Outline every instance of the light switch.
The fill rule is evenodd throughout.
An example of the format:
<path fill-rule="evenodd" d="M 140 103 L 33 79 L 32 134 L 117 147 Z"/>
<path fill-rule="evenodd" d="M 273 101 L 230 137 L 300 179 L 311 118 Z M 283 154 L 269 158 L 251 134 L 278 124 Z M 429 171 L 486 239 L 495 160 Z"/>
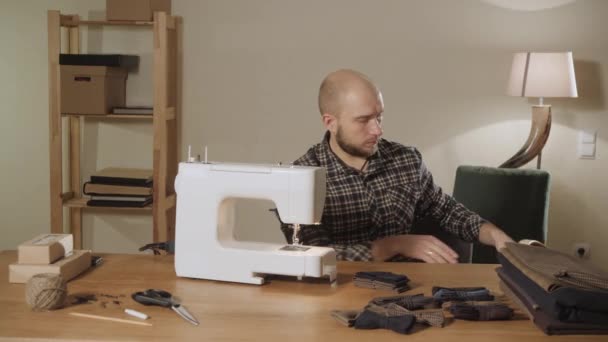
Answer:
<path fill-rule="evenodd" d="M 596 136 L 597 132 L 590 130 L 581 130 L 578 135 L 578 139 L 577 152 L 579 159 L 595 159 L 596 140 Z"/>
<path fill-rule="evenodd" d="M 595 131 L 584 130 L 579 132 L 579 144 L 595 144 L 596 142 L 596 131 Z"/>
<path fill-rule="evenodd" d="M 595 159 L 595 149 L 596 145 L 594 144 L 582 144 L 582 143 L 578 145 L 578 157 L 581 159 Z"/>

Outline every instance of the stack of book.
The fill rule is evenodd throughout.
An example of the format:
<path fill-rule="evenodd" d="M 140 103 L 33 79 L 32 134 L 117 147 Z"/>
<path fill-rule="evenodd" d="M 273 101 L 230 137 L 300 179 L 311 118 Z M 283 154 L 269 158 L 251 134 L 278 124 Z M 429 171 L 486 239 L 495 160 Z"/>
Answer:
<path fill-rule="evenodd" d="M 143 207 L 152 203 L 152 183 L 153 177 L 152 170 L 144 169 L 122 168 L 117 168 L 111 167 L 99 171 L 92 175 L 90 181 L 85 183 L 83 187 L 83 193 L 91 197 L 87 204 L 89 206 L 122 207 Z"/>

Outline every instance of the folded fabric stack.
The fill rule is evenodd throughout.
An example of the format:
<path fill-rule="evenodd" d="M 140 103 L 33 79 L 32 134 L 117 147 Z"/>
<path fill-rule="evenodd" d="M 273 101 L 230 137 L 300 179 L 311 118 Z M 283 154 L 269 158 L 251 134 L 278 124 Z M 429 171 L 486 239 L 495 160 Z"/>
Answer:
<path fill-rule="evenodd" d="M 384 289 L 394 291 L 400 293 L 410 289 L 408 276 L 397 274 L 390 272 L 370 271 L 368 272 L 358 272 L 355 274 L 354 281 L 355 286 L 376 289 Z"/>
<path fill-rule="evenodd" d="M 501 266 L 497 271 L 503 291 L 527 313 L 538 327 L 548 335 L 557 334 L 608 334 L 608 274 L 592 265 L 574 257 L 548 248 L 536 247 L 513 243 L 507 243 L 498 256 Z"/>

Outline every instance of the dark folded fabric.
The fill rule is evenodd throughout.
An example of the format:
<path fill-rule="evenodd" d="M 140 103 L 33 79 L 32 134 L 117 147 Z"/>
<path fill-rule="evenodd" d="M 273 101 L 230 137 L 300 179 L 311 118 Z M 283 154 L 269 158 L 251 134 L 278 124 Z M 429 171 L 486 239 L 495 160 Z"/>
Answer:
<path fill-rule="evenodd" d="M 439 302 L 456 301 L 490 301 L 494 300 L 494 296 L 490 294 L 489 290 L 484 287 L 468 287 L 450 288 L 434 286 L 432 290 L 433 297 Z"/>
<path fill-rule="evenodd" d="M 361 280 L 355 279 L 354 284 L 355 286 L 360 287 L 381 290 L 387 290 L 392 291 L 398 293 L 404 292 L 411 289 L 407 284 L 400 286 L 396 287 L 390 284 L 385 283 L 376 281 Z"/>
<path fill-rule="evenodd" d="M 378 289 L 383 289 L 392 290 L 398 292 L 403 292 L 409 290 L 409 279 L 406 275 L 395 274 L 391 272 L 369 271 L 371 272 L 356 272 L 354 279 L 354 284 L 359 287 Z"/>
<path fill-rule="evenodd" d="M 555 318 L 550 316 L 544 311 L 540 309 L 540 305 L 535 300 L 535 298 L 531 297 L 505 273 L 503 267 L 498 267 L 496 271 L 499 277 L 509 290 L 509 292 L 505 291 L 507 295 L 512 295 L 516 297 L 513 301 L 522 303 L 525 307 L 523 309 L 533 316 L 533 322 L 544 332 L 549 335 L 587 334 L 608 334 L 608 327 L 604 325 L 589 324 L 585 323 L 562 322 Z"/>
<path fill-rule="evenodd" d="M 550 295 L 555 299 L 557 303 L 563 306 L 574 306 L 588 310 L 600 312 L 608 314 L 608 291 L 597 291 L 568 287 L 562 287 L 551 292 Z"/>
<path fill-rule="evenodd" d="M 403 307 L 409 310 L 416 310 L 426 308 L 437 308 L 441 305 L 432 297 L 426 297 L 421 294 L 417 294 L 415 295 L 403 295 L 383 297 L 378 297 L 374 298 L 369 302 L 377 305 L 382 306 L 393 303 Z"/>
<path fill-rule="evenodd" d="M 386 315 L 369 310 L 365 310 L 356 318 L 354 325 L 355 329 L 388 329 L 403 334 L 408 334 L 415 322 L 415 316 L 407 314 L 394 316 Z"/>
<path fill-rule="evenodd" d="M 360 311 L 356 310 L 332 310 L 330 314 L 334 319 L 340 323 L 349 327 L 352 327 L 357 318 L 360 313 Z"/>
<path fill-rule="evenodd" d="M 513 309 L 502 303 L 494 302 L 455 302 L 449 307 L 449 311 L 453 314 L 454 318 L 459 319 L 480 321 L 501 320 L 510 320 L 513 316 Z"/>
<path fill-rule="evenodd" d="M 518 284 L 530 297 L 534 298 L 538 306 L 548 315 L 561 321 L 568 322 L 582 322 L 596 324 L 603 324 L 608 325 L 608 296 L 604 296 L 604 291 L 592 291 L 584 289 L 578 289 L 567 287 L 560 288 L 551 292 L 547 292 L 523 273 L 502 255 L 498 252 L 497 257 L 502 266 L 503 272 L 509 276 L 512 281 Z M 602 311 L 589 310 L 588 307 L 602 310 Z"/>
<path fill-rule="evenodd" d="M 406 314 L 413 315 L 418 323 L 424 324 L 436 327 L 443 327 L 445 323 L 445 318 L 442 309 L 414 310 L 409 310 L 394 303 L 390 303 L 382 306 L 371 303 L 364 308 L 367 310 L 382 314 L 388 316 L 400 316 Z"/>
<path fill-rule="evenodd" d="M 409 278 L 405 275 L 397 274 L 391 272 L 371 271 L 366 272 L 358 272 L 355 274 L 355 278 L 365 279 L 384 282 L 386 283 L 390 283 L 395 285 L 407 283 L 409 282 Z"/>

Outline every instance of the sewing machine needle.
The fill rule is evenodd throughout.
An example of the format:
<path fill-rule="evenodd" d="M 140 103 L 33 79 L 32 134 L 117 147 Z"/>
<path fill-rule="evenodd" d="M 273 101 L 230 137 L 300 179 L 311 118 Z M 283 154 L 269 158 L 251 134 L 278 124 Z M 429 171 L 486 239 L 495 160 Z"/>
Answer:
<path fill-rule="evenodd" d="M 300 224 L 296 223 L 294 224 L 293 225 L 293 232 L 292 241 L 294 245 L 299 245 L 301 244 L 299 240 L 299 238 Z"/>

